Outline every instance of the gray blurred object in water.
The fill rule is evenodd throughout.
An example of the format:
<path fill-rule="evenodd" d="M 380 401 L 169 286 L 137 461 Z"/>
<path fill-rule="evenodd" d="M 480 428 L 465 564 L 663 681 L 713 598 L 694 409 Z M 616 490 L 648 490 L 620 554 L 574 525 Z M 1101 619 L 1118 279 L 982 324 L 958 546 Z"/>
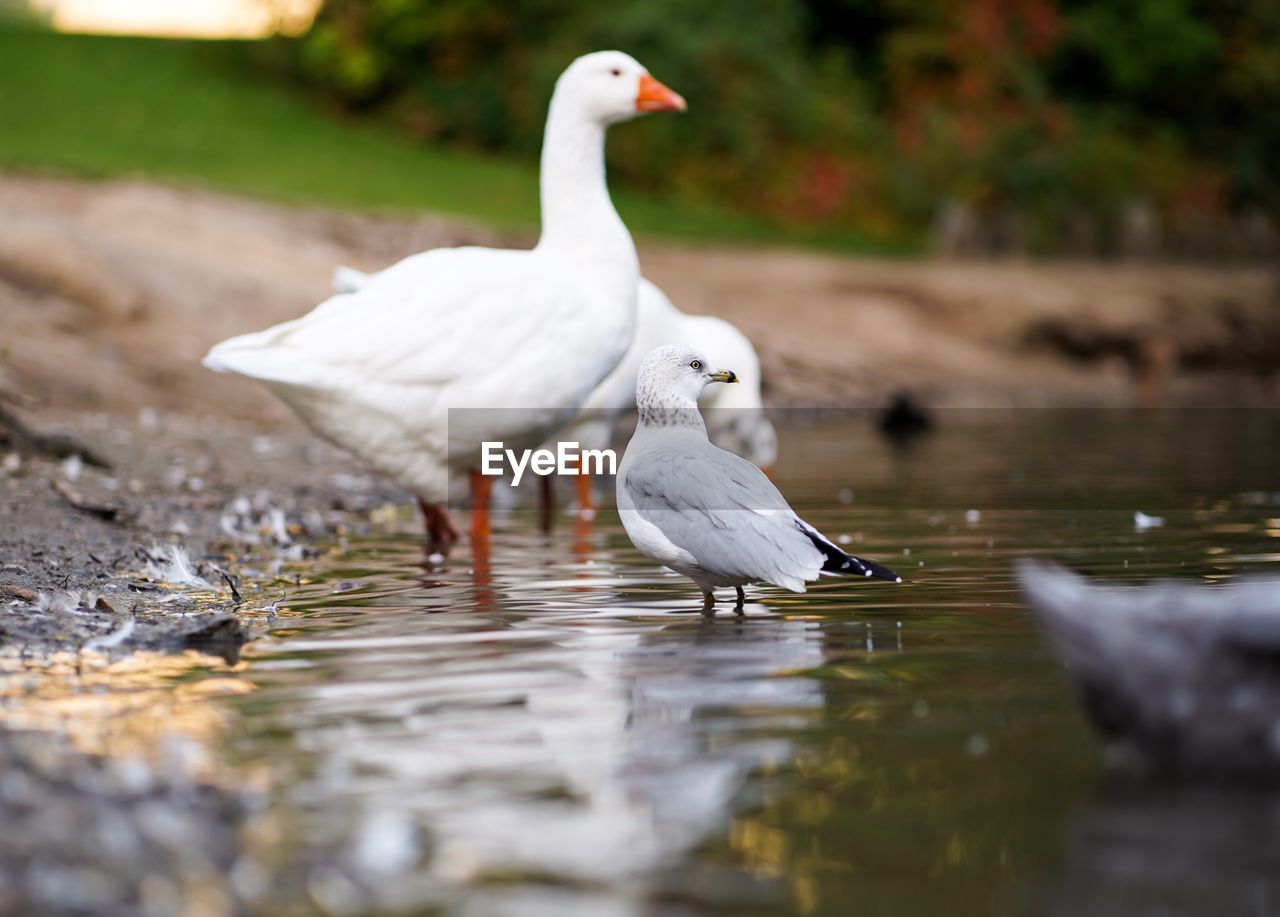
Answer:
<path fill-rule="evenodd" d="M 1027 560 L 1019 563 L 1016 576 L 1036 615 L 1065 664 L 1094 723 L 1106 737 L 1117 762 L 1147 771 L 1194 778 L 1250 778 L 1280 782 L 1280 578 L 1253 578 L 1215 585 L 1166 581 L 1142 587 L 1099 586 L 1055 564 Z"/>

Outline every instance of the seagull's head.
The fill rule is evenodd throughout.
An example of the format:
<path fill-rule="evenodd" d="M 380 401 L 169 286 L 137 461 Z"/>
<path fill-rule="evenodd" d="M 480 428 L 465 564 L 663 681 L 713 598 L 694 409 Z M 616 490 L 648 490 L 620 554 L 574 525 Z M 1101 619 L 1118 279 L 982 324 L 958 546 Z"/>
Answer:
<path fill-rule="evenodd" d="M 638 393 L 648 391 L 663 397 L 662 400 L 686 398 L 695 403 L 703 389 L 712 382 L 734 383 L 738 381 L 736 374 L 730 370 L 716 368 L 699 350 L 688 346 L 672 345 L 657 348 L 646 357 L 641 366 L 638 378 Z"/>
<path fill-rule="evenodd" d="M 644 113 L 658 111 L 685 111 L 686 104 L 683 98 L 650 75 L 646 68 L 629 55 L 619 51 L 599 51 L 579 57 L 563 73 L 556 84 L 555 98 L 577 108 L 582 115 L 606 126 L 633 118 Z"/>

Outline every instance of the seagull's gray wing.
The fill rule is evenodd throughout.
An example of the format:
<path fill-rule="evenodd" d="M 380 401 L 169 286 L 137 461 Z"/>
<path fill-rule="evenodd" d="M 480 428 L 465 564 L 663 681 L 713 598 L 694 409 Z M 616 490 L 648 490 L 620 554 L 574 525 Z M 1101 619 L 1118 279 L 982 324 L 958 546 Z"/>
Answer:
<path fill-rule="evenodd" d="M 648 444 L 638 454 L 629 455 L 623 485 L 636 513 L 659 529 L 667 539 L 693 556 L 701 569 L 718 576 L 766 581 L 793 591 L 803 591 L 805 582 L 817 578 L 826 558 L 807 533 L 808 526 L 790 509 L 780 492 L 755 465 L 704 440 L 682 437 Z"/>

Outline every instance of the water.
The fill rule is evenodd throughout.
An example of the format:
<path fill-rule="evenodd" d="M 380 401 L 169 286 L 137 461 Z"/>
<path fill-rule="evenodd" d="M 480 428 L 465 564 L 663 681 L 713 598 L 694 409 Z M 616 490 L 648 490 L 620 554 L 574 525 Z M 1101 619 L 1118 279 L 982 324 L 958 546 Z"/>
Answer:
<path fill-rule="evenodd" d="M 307 885 L 311 901 L 332 911 L 429 907 L 460 914 L 602 914 L 1271 913 L 1280 908 L 1280 803 L 1270 796 L 1117 785 L 1102 774 L 1099 747 L 1011 582 L 1012 559 L 1049 556 L 1103 578 L 1136 581 L 1167 575 L 1206 578 L 1274 568 L 1280 559 L 1280 423 L 1275 415 L 1228 411 L 1155 416 L 1060 412 L 945 416 L 940 431 L 905 452 L 885 446 L 862 420 L 833 420 L 786 430 L 778 484 L 810 522 L 909 578 L 904 584 L 825 581 L 800 597 L 765 588 L 750 591 L 745 615 L 700 616 L 697 589 L 637 555 L 609 510 L 588 526 L 565 519 L 549 539 L 537 533 L 531 511 L 498 518 L 488 555 L 464 549 L 442 569 L 423 570 L 421 545 L 409 533 L 348 543 L 300 572 L 300 584 L 273 588 L 283 600 L 267 638 L 251 644 L 234 667 L 191 654 L 149 671 L 143 687 L 116 674 L 58 718 L 31 714 L 43 727 L 96 731 L 85 742 L 110 754 L 140 754 L 177 736 L 209 780 L 256 784 L 284 825 L 278 848 L 341 850 Z M 1163 527 L 1137 531 L 1134 510 L 1165 518 Z"/>

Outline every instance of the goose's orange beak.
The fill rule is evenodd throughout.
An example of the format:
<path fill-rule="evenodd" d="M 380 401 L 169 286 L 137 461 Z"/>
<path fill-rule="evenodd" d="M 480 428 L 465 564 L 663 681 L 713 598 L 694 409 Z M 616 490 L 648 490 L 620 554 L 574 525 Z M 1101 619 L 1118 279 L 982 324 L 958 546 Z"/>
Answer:
<path fill-rule="evenodd" d="M 687 107 L 684 98 L 647 73 L 641 76 L 635 104 L 638 111 L 685 111 Z"/>

